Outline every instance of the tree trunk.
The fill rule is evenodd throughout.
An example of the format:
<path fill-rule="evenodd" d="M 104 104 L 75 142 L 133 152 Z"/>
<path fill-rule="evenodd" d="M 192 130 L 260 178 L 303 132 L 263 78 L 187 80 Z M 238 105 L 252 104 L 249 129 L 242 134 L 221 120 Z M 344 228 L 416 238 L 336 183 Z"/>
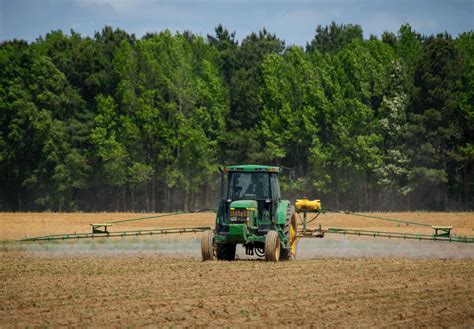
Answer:
<path fill-rule="evenodd" d="M 464 167 L 464 207 L 465 211 L 468 211 L 469 207 L 469 171 L 467 170 L 469 165 L 467 163 Z"/>
<path fill-rule="evenodd" d="M 448 206 L 448 183 L 442 183 L 442 200 L 441 211 L 445 211 Z M 447 164 L 446 157 L 443 162 L 443 166 L 444 172 L 448 173 L 447 172 Z"/>
<path fill-rule="evenodd" d="M 363 209 L 364 211 L 367 210 L 368 206 L 368 177 L 366 176 L 364 184 L 364 192 Z"/>
<path fill-rule="evenodd" d="M 164 202 L 164 207 L 163 207 L 165 211 L 169 211 L 170 205 L 170 193 L 166 177 L 163 183 Z"/>
<path fill-rule="evenodd" d="M 156 180 L 155 174 L 153 174 L 152 177 L 151 195 L 151 210 L 152 212 L 156 212 L 155 201 L 156 203 L 155 198 Z"/>
<path fill-rule="evenodd" d="M 184 189 L 183 197 L 184 211 L 187 212 L 188 210 L 188 193 L 186 189 Z"/>
<path fill-rule="evenodd" d="M 114 211 L 117 212 L 120 210 L 120 190 L 118 191 L 116 191 L 116 205 Z"/>
<path fill-rule="evenodd" d="M 122 208 L 125 213 L 127 211 L 126 206 L 126 191 L 125 187 L 123 187 L 121 188 L 122 194 L 121 192 L 122 198 Z"/>
<path fill-rule="evenodd" d="M 145 184 L 144 188 L 145 190 L 145 202 L 146 212 L 150 212 L 149 192 L 148 184 Z"/>
<path fill-rule="evenodd" d="M 210 208 L 209 193 L 209 185 L 210 184 L 206 183 L 204 189 L 204 208 Z"/>

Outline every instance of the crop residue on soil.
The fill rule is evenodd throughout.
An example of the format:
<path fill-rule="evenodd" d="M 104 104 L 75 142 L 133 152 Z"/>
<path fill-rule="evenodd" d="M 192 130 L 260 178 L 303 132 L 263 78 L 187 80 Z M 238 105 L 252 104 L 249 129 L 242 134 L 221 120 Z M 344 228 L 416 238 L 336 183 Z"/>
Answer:
<path fill-rule="evenodd" d="M 473 260 L 405 259 L 328 259 L 273 263 L 241 261 L 235 262 L 202 262 L 184 257 L 177 258 L 150 254 L 123 255 L 119 257 L 96 257 L 92 255 L 81 257 L 41 257 L 12 251 L 0 253 L 0 315 L 3 327 L 157 327 L 277 327 L 341 326 L 374 327 L 388 326 L 403 327 L 474 327 L 473 285 L 474 265 Z"/>
<path fill-rule="evenodd" d="M 387 327 L 474 327 L 474 260 L 472 244 L 370 238 L 329 235 L 322 239 L 300 239 L 297 261 L 270 263 L 260 261 L 200 262 L 200 235 L 196 234 L 33 243 L 18 243 L 15 239 L 42 235 L 90 231 L 90 223 L 138 217 L 134 214 L 5 214 L 0 214 L 0 308 L 1 327 L 279 327 Z M 472 235 L 474 215 L 470 213 L 410 213 L 384 215 L 442 225 L 454 225 L 456 234 Z M 112 230 L 148 229 L 162 227 L 212 226 L 215 214 L 168 217 L 162 219 L 112 226 Z M 345 227 L 426 233 L 423 228 L 403 227 L 336 214 L 327 214 L 321 220 L 323 226 Z M 238 259 L 247 259 L 242 248 L 238 248 Z"/>

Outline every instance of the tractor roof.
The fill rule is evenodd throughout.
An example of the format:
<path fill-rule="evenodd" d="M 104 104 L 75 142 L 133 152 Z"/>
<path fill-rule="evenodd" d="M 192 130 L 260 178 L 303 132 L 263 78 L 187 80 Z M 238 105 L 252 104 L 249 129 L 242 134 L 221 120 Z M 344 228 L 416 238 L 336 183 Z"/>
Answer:
<path fill-rule="evenodd" d="M 228 166 L 224 167 L 224 171 L 229 172 L 275 172 L 279 173 L 280 172 L 280 168 L 275 166 L 257 165 L 230 165 L 232 166 Z"/>

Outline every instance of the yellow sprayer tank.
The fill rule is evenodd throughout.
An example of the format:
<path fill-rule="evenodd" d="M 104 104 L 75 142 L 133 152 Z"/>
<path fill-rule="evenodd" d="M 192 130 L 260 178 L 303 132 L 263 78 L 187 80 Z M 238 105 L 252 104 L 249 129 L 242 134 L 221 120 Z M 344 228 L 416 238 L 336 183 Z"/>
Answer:
<path fill-rule="evenodd" d="M 319 200 L 298 199 L 297 199 L 295 204 L 297 212 L 298 211 L 306 210 L 309 211 L 317 211 L 321 209 L 321 204 L 320 200 Z"/>

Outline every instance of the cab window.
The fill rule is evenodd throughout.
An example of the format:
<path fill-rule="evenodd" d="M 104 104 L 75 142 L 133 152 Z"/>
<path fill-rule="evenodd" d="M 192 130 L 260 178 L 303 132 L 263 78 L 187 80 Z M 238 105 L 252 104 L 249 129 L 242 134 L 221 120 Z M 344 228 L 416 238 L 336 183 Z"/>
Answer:
<path fill-rule="evenodd" d="M 240 199 L 266 199 L 270 198 L 270 175 L 267 173 L 239 173 L 234 172 L 230 173 L 228 193 L 229 199 L 235 200 Z"/>
<path fill-rule="evenodd" d="M 282 199 L 281 198 L 280 189 L 277 174 L 272 174 L 271 177 L 271 183 L 273 195 L 273 199 L 276 200 Z"/>

